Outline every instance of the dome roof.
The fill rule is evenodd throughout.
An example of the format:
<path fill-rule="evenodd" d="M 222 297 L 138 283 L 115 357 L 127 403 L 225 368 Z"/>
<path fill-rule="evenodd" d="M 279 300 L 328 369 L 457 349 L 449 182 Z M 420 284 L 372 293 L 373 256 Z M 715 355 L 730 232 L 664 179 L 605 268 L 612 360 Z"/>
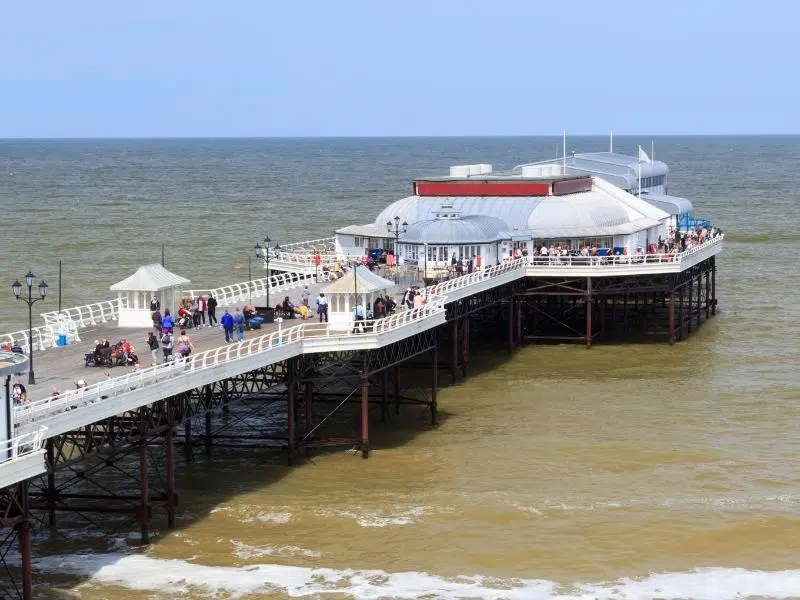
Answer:
<path fill-rule="evenodd" d="M 471 215 L 462 217 L 438 218 L 420 221 L 409 226 L 399 241 L 407 243 L 451 244 L 486 243 L 500 239 L 499 234 L 507 229 L 506 223 L 499 218 L 483 215 Z"/>
<path fill-rule="evenodd" d="M 556 232 L 563 231 L 565 235 L 573 235 L 582 231 L 593 231 L 599 228 L 613 228 L 629 222 L 629 215 L 625 207 L 609 198 L 602 198 L 586 195 L 573 195 L 561 197 L 551 196 L 545 198 L 534 207 L 529 216 L 527 224 L 529 229 L 539 232 L 547 232 L 546 237 L 553 237 Z"/>

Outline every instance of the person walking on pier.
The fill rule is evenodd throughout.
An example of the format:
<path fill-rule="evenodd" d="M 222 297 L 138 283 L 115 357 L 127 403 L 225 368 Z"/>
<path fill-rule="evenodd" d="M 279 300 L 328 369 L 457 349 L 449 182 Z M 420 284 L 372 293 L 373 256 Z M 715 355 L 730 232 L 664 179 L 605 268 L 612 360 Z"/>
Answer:
<path fill-rule="evenodd" d="M 233 332 L 234 320 L 232 315 L 231 315 L 226 308 L 220 320 L 220 323 L 224 330 L 226 343 L 229 343 L 233 341 Z"/>
<path fill-rule="evenodd" d="M 191 340 L 187 333 L 185 329 L 182 329 L 179 336 L 178 341 L 178 351 L 182 358 L 186 358 L 192 353 L 193 347 Z"/>
<path fill-rule="evenodd" d="M 328 322 L 328 301 L 324 294 L 325 293 L 320 292 L 319 296 L 316 301 L 318 316 L 319 314 L 319 323 Z"/>
<path fill-rule="evenodd" d="M 242 343 L 244 339 L 245 319 L 237 306 L 233 319 L 234 327 L 236 335 L 237 342 Z"/>
<path fill-rule="evenodd" d="M 154 295 L 151 301 L 150 305 L 150 309 L 151 313 L 152 313 L 159 310 L 160 308 L 160 303 L 157 297 Z"/>
<path fill-rule="evenodd" d="M 217 320 L 215 315 L 215 311 L 217 306 L 217 300 L 213 296 L 209 294 L 207 301 L 207 309 L 208 313 L 209 327 L 211 327 L 217 324 Z"/>
<path fill-rule="evenodd" d="M 206 313 L 208 306 L 205 298 L 202 294 L 198 299 L 198 308 L 200 319 L 201 327 L 206 327 Z"/>
<path fill-rule="evenodd" d="M 152 313 L 153 331 L 155 335 L 160 336 L 162 327 L 162 316 L 160 310 L 157 310 Z"/>
<path fill-rule="evenodd" d="M 174 325 L 174 321 L 169 309 L 166 309 L 163 317 L 161 327 L 161 331 L 165 333 L 172 333 Z"/>
<path fill-rule="evenodd" d="M 164 358 L 164 363 L 169 362 L 171 358 L 173 345 L 173 337 L 171 331 L 166 331 L 161 338 L 161 344 L 163 352 Z"/>
<path fill-rule="evenodd" d="M 158 338 L 154 332 L 150 332 L 150 333 L 147 339 L 147 344 L 151 351 L 152 365 L 155 365 L 157 361 L 157 357 L 159 346 Z"/>

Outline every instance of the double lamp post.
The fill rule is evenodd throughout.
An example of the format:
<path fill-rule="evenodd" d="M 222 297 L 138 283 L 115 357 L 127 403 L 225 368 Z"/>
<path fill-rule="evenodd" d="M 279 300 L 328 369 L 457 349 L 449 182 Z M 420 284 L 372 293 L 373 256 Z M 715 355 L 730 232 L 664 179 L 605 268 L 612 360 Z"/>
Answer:
<path fill-rule="evenodd" d="M 281 249 L 278 243 L 274 247 L 270 247 L 272 240 L 266 235 L 263 241 L 263 246 L 260 242 L 256 244 L 254 248 L 256 257 L 261 257 L 265 262 L 267 273 L 266 296 L 266 308 L 270 308 L 270 302 L 269 291 L 270 287 L 269 283 L 270 271 L 270 251 L 279 252 Z"/>
<path fill-rule="evenodd" d="M 399 281 L 399 276 L 397 268 L 399 256 L 399 236 L 407 231 L 408 223 L 404 221 L 400 223 L 400 216 L 394 216 L 394 224 L 391 220 L 386 222 L 387 230 L 389 234 L 394 236 L 395 240 L 394 249 L 394 264 L 395 270 L 394 281 L 396 285 Z"/>
<path fill-rule="evenodd" d="M 28 290 L 28 297 L 21 296 L 22 289 L 22 285 L 17 279 L 12 285 L 12 291 L 17 300 L 22 300 L 28 305 L 29 311 L 29 326 L 28 341 L 29 349 L 28 356 L 29 362 L 28 385 L 35 384 L 35 379 L 33 361 L 32 311 L 32 306 L 36 302 L 45 298 L 47 294 L 48 286 L 43 279 L 38 286 L 40 297 L 34 298 L 32 293 L 35 276 L 30 269 L 25 276 L 25 280 Z"/>

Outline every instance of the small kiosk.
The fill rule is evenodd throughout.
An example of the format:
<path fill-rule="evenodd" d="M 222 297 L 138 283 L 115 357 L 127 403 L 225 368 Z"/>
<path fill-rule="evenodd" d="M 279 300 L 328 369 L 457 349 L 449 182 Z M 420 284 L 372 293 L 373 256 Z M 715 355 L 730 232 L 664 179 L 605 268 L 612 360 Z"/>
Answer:
<path fill-rule="evenodd" d="M 118 292 L 118 326 L 123 327 L 152 327 L 152 320 L 149 308 L 152 297 L 157 297 L 160 302 L 162 314 L 167 308 L 174 314 L 181 298 L 181 288 L 191 281 L 169 271 L 159 264 L 142 265 L 134 274 L 122 281 L 110 286 L 110 290 Z"/>
<path fill-rule="evenodd" d="M 351 329 L 353 325 L 352 308 L 359 303 L 365 308 L 366 314 L 371 313 L 373 304 L 379 295 L 383 295 L 389 290 L 393 289 L 396 285 L 391 281 L 383 278 L 369 270 L 366 266 L 358 265 L 355 269 L 351 269 L 343 276 L 321 290 L 328 299 L 329 306 L 328 311 L 330 328 L 337 330 Z M 313 300 L 309 301 L 313 304 Z"/>

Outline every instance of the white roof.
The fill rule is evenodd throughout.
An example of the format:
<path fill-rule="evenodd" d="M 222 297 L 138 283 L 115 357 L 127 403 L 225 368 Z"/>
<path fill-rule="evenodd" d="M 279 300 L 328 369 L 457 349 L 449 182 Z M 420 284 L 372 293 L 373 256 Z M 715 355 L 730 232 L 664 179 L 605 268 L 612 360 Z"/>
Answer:
<path fill-rule="evenodd" d="M 324 294 L 348 294 L 358 292 L 358 294 L 389 290 L 395 286 L 394 282 L 383 278 L 372 272 L 366 267 L 362 265 L 358 265 L 356 269 L 348 271 L 346 274 L 321 290 Z M 357 273 L 357 281 L 354 281 L 354 273 Z"/>
<path fill-rule="evenodd" d="M 169 271 L 159 264 L 142 265 L 133 275 L 111 286 L 109 290 L 116 291 L 141 291 L 154 292 L 172 288 L 190 283 L 190 280 L 175 274 Z"/>
<path fill-rule="evenodd" d="M 498 218 L 505 222 L 508 232 L 531 230 L 538 237 L 548 238 L 592 236 L 623 235 L 657 226 L 659 222 L 669 217 L 668 213 L 612 184 L 594 176 L 592 190 L 559 196 L 523 197 L 468 196 L 447 198 L 411 196 L 397 201 L 382 211 L 376 219 L 376 225 L 396 215 L 410 224 L 434 219 L 445 201 L 464 217 L 471 215 L 484 215 Z"/>
<path fill-rule="evenodd" d="M 337 230 L 335 233 L 339 234 L 352 235 L 364 237 L 381 238 L 385 238 L 392 237 L 392 234 L 388 233 L 385 225 L 369 224 L 367 225 L 350 225 Z"/>

